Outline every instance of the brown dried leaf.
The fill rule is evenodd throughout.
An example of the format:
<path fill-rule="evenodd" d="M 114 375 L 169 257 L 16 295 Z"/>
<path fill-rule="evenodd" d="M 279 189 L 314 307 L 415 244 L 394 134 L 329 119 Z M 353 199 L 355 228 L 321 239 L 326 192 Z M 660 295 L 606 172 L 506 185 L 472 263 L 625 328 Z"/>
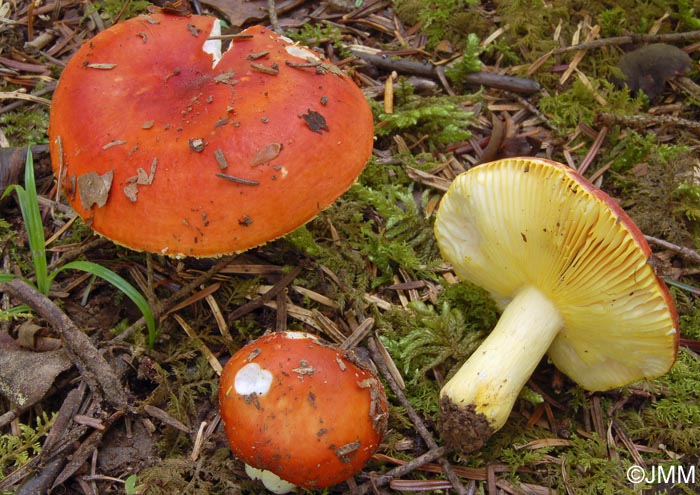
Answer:
<path fill-rule="evenodd" d="M 60 373 L 69 369 L 73 365 L 63 348 L 46 352 L 36 352 L 25 349 L 20 346 L 6 333 L 0 333 L 0 393 L 19 406 L 28 406 L 36 403 L 42 399 Z"/>
<path fill-rule="evenodd" d="M 265 19 L 268 15 L 267 0 L 204 0 L 201 3 L 218 11 L 227 18 L 232 27 L 241 27 L 245 24 L 252 22 L 257 22 Z"/>

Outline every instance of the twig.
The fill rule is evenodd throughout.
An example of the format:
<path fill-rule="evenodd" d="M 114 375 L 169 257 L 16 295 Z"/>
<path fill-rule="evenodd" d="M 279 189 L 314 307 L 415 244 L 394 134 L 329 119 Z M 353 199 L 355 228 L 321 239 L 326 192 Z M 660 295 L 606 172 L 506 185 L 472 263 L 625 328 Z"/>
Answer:
<path fill-rule="evenodd" d="M 368 346 L 372 359 L 401 404 L 405 409 L 416 430 L 428 447 L 432 450 L 438 449 L 437 443 L 419 415 L 408 400 L 405 395 L 392 376 L 388 369 L 385 361 L 373 339 L 371 337 L 368 341 Z M 469 492 L 457 476 L 448 460 L 441 456 L 437 459 L 440 464 L 445 475 L 452 485 L 458 495 L 467 495 Z M 378 480 L 374 480 L 375 484 Z"/>
<path fill-rule="evenodd" d="M 669 115 L 618 115 L 606 112 L 599 112 L 596 117 L 597 121 L 608 126 L 613 125 L 618 125 L 635 128 L 641 128 L 656 125 L 671 125 L 688 128 L 695 131 L 700 130 L 700 122 Z"/>
<path fill-rule="evenodd" d="M 378 487 L 388 485 L 393 479 L 407 474 L 442 457 L 448 453 L 446 447 L 441 446 L 432 449 L 406 463 L 396 467 L 379 476 L 373 477 L 371 481 L 358 485 L 357 489 L 351 495 L 365 495 L 373 486 Z M 349 492 L 344 495 L 350 495 Z"/>
<path fill-rule="evenodd" d="M 687 42 L 700 40 L 700 31 L 688 31 L 690 32 L 661 34 L 637 34 L 593 40 L 567 47 L 564 47 L 553 50 L 552 54 L 557 54 L 606 46 L 622 45 L 634 43 L 653 43 L 664 42 L 668 43 L 677 42 Z"/>
<path fill-rule="evenodd" d="M 34 309 L 40 316 L 46 320 L 59 332 L 65 348 L 71 360 L 75 365 L 93 392 L 104 397 L 110 404 L 118 410 L 125 410 L 127 406 L 127 396 L 116 374 L 99 351 L 95 347 L 86 334 L 79 330 L 66 314 L 61 311 L 51 300 L 26 282 L 18 278 L 14 278 L 11 282 L 0 283 L 0 289 Z"/>
<path fill-rule="evenodd" d="M 6 412 L 0 416 L 0 429 L 2 429 L 25 412 L 30 409 L 35 405 L 33 404 L 26 404 L 25 406 L 15 407 Z"/>
<path fill-rule="evenodd" d="M 284 33 L 279 24 L 276 5 L 274 0 L 269 0 L 267 1 L 270 23 L 272 30 L 278 34 L 283 35 Z"/>
<path fill-rule="evenodd" d="M 608 130 L 608 126 L 603 126 L 598 133 L 595 139 L 588 152 L 581 163 L 578 168 L 578 174 L 584 175 L 587 170 L 597 155 L 607 134 Z"/>
<path fill-rule="evenodd" d="M 8 99 L 13 100 L 20 100 L 29 101 L 35 103 L 40 103 L 47 106 L 50 106 L 51 100 L 31 94 L 24 93 L 17 91 L 10 92 L 0 92 L 0 100 L 4 100 Z"/>
<path fill-rule="evenodd" d="M 225 257 L 220 260 L 212 267 L 208 271 L 193 279 L 189 283 L 185 285 L 169 298 L 163 302 L 159 304 L 157 308 L 153 308 L 156 317 L 166 314 L 172 307 L 198 287 L 209 280 L 232 262 L 235 257 L 234 255 Z M 142 317 L 121 333 L 114 337 L 114 340 L 124 340 L 132 335 L 137 329 L 142 328 L 145 324 L 145 318 Z"/>
<path fill-rule="evenodd" d="M 558 135 L 563 136 L 566 134 L 560 130 L 551 120 L 534 105 L 525 98 L 515 93 L 509 92 L 505 92 L 515 99 L 523 106 L 536 116 Z"/>
<path fill-rule="evenodd" d="M 431 63 L 393 58 L 376 50 L 357 45 L 352 45 L 348 47 L 352 54 L 365 61 L 378 67 L 398 72 L 429 77 L 438 77 L 437 66 Z M 540 84 L 531 79 L 509 76 L 486 72 L 475 72 L 464 75 L 462 83 L 469 85 L 484 86 L 524 94 L 531 94 L 541 91 Z"/>
<path fill-rule="evenodd" d="M 670 250 L 676 253 L 683 258 L 695 264 L 700 264 L 700 253 L 689 248 L 671 243 L 667 241 L 650 236 L 645 235 L 645 239 L 650 243 L 655 245 L 661 248 Z"/>
<path fill-rule="evenodd" d="M 19 100 L 5 105 L 0 109 L 0 114 L 6 113 L 15 109 L 25 104 L 25 102 L 29 100 L 33 101 L 38 99 L 40 103 L 50 105 L 50 100 L 41 97 L 41 95 L 51 93 L 55 88 L 55 84 L 50 84 L 46 86 L 33 92 L 34 93 L 24 94 L 29 98 L 10 98 L 12 99 Z"/>
<path fill-rule="evenodd" d="M 78 258 L 89 251 L 111 242 L 109 239 L 102 237 L 96 237 L 82 244 L 75 248 L 65 252 L 61 257 L 49 265 L 48 270 L 50 273 L 54 271 L 58 268 Z"/>
<path fill-rule="evenodd" d="M 230 314 L 227 320 L 229 325 L 241 317 L 263 306 L 268 302 L 274 299 L 278 293 L 282 291 L 298 276 L 301 271 L 301 267 L 296 267 L 284 276 L 266 292 L 258 297 L 239 307 Z"/>

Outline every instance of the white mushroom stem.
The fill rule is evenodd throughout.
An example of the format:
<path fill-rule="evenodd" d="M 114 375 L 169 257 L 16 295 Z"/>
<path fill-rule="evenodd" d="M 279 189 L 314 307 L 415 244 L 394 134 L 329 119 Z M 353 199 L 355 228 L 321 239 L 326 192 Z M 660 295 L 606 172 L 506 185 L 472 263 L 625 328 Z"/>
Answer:
<path fill-rule="evenodd" d="M 251 479 L 260 480 L 268 491 L 280 495 L 292 492 L 297 488 L 294 484 L 288 482 L 282 479 L 277 475 L 269 471 L 252 467 L 251 465 L 245 464 L 245 471 Z"/>
<path fill-rule="evenodd" d="M 441 390 L 441 420 L 444 439 L 464 451 L 478 450 L 489 435 L 504 425 L 521 390 L 563 326 L 564 321 L 555 305 L 535 287 L 529 286 L 520 290 L 506 307 L 495 328 L 468 360 Z"/>

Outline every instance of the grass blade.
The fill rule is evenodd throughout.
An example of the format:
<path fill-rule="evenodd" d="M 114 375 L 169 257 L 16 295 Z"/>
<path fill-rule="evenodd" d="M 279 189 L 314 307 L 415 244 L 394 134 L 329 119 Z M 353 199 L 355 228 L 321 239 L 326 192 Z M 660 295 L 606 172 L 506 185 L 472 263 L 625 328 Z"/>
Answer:
<path fill-rule="evenodd" d="M 45 239 L 42 220 L 39 208 L 35 180 L 32 152 L 28 147 L 25 168 L 25 184 L 24 188 L 18 185 L 11 185 L 6 190 L 3 197 L 13 191 L 16 193 L 29 242 L 36 279 L 36 287 L 42 294 L 47 295 L 50 288 L 50 280 L 48 274 L 45 246 Z"/>
<path fill-rule="evenodd" d="M 26 194 L 23 202 L 20 200 L 20 207 L 27 231 L 28 235 L 33 263 L 35 270 L 37 287 L 42 294 L 48 294 L 50 288 L 45 247 L 45 242 L 44 229 L 39 207 L 34 172 L 33 155 L 28 147 L 25 165 L 25 188 Z"/>
<path fill-rule="evenodd" d="M 132 285 L 122 277 L 111 270 L 93 262 L 79 260 L 68 263 L 51 274 L 51 280 L 59 273 L 68 269 L 74 269 L 89 273 L 103 279 L 125 294 L 139 309 L 142 313 L 144 317 L 148 331 L 148 343 L 149 349 L 153 347 L 157 336 L 157 330 L 154 317 L 151 309 L 145 297 Z"/>

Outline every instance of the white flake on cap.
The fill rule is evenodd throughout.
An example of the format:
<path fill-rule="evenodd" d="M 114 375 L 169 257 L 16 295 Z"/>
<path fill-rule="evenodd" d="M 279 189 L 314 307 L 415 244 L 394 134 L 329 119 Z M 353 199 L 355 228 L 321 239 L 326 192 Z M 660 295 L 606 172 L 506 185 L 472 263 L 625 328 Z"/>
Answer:
<path fill-rule="evenodd" d="M 256 363 L 248 363 L 237 372 L 234 381 L 234 387 L 237 394 L 244 395 L 252 395 L 250 394 L 262 395 L 266 394 L 269 390 L 273 380 L 273 376 L 271 372 L 262 368 Z"/>
<path fill-rule="evenodd" d="M 213 24 L 212 29 L 207 39 L 202 46 L 202 50 L 212 56 L 212 68 L 216 67 L 222 57 L 222 43 L 221 39 L 213 39 L 221 36 L 221 22 L 217 19 Z"/>

